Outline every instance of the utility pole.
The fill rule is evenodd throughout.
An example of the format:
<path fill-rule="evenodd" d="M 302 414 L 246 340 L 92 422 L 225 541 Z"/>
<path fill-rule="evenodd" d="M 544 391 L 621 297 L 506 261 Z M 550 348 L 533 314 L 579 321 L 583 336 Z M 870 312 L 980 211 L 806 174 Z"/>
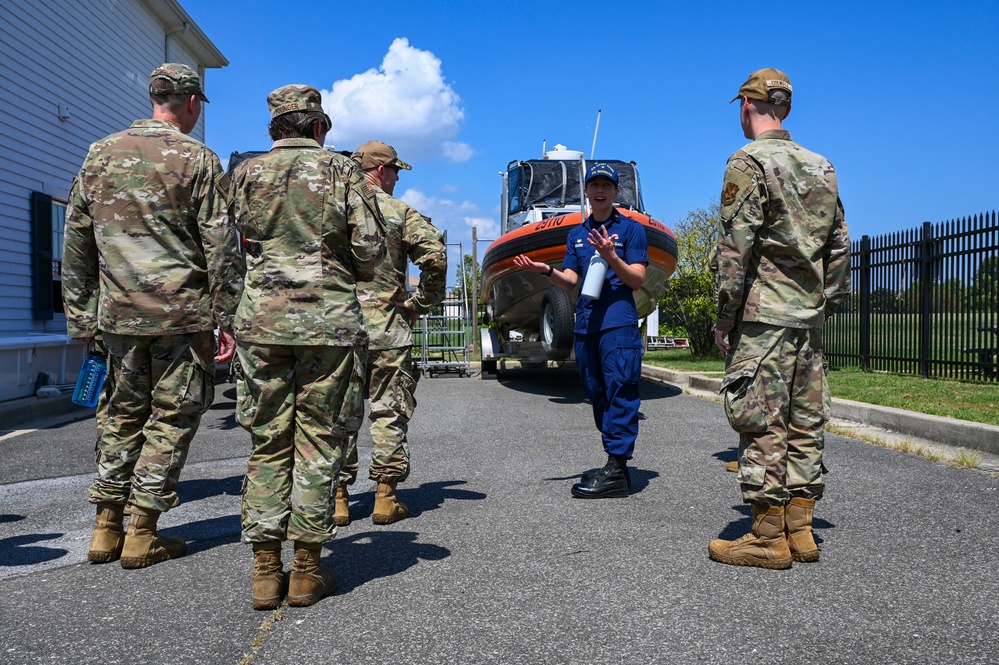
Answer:
<path fill-rule="evenodd" d="M 478 274 L 477 251 L 477 227 L 473 225 L 472 228 L 472 313 L 473 331 L 474 329 L 478 335 Z"/>

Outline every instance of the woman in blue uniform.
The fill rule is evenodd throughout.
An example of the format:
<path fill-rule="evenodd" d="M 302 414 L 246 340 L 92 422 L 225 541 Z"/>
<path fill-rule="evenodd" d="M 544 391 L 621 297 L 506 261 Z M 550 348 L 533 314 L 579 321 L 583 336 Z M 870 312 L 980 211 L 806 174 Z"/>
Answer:
<path fill-rule="evenodd" d="M 585 280 L 594 254 L 598 254 L 608 264 L 598 298 L 590 298 L 581 294 L 577 300 L 574 333 L 574 351 L 582 382 L 592 406 L 595 423 L 602 436 L 603 446 L 608 458 L 606 465 L 586 476 L 572 487 L 572 496 L 579 498 L 627 497 L 630 484 L 627 461 L 632 458 L 638 433 L 639 387 L 643 349 L 633 292 L 640 288 L 644 280 L 648 258 L 646 235 L 642 225 L 619 213 L 613 205 L 618 189 L 618 174 L 612 166 L 597 162 L 587 169 L 584 192 L 592 211 L 584 223 L 570 231 L 562 271 L 519 254 L 513 261 L 518 268 L 544 274 L 556 285 L 570 291 Z"/>

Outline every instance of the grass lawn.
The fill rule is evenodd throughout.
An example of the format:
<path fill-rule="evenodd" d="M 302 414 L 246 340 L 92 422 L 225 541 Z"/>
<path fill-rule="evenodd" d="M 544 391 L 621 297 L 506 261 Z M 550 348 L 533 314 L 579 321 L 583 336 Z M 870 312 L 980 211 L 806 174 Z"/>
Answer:
<path fill-rule="evenodd" d="M 700 359 L 693 358 L 689 349 L 667 349 L 663 350 L 647 351 L 644 356 L 644 363 L 678 371 L 693 372 L 724 372 L 724 360 Z"/>
<path fill-rule="evenodd" d="M 936 379 L 925 379 L 909 375 L 864 372 L 857 368 L 845 368 L 829 372 L 828 379 L 833 396 L 850 400 L 917 411 L 923 413 L 999 426 L 999 385 Z M 644 363 L 681 371 L 706 372 L 724 371 L 723 360 L 694 360 L 687 349 L 646 352 Z"/>

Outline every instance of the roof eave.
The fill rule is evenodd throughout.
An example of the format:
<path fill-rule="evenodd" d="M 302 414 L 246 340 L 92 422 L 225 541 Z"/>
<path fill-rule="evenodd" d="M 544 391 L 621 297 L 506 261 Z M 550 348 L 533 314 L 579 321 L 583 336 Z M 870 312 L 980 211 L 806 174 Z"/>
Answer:
<path fill-rule="evenodd" d="M 172 38 L 182 44 L 186 50 L 192 53 L 200 65 L 206 68 L 221 68 L 226 66 L 230 63 L 221 52 L 194 21 L 177 0 L 140 0 L 164 26 L 168 34 L 175 33 Z M 186 23 L 188 27 L 187 31 L 183 31 Z"/>

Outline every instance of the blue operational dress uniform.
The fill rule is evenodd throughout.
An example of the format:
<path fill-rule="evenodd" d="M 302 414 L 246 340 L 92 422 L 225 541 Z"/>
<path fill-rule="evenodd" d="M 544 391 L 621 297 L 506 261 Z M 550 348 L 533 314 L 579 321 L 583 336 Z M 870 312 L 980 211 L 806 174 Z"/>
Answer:
<path fill-rule="evenodd" d="M 599 299 L 593 299 L 580 295 L 577 301 L 574 334 L 574 351 L 582 382 L 591 403 L 596 427 L 601 432 L 604 449 L 608 455 L 632 458 L 638 433 L 639 387 L 643 351 L 633 291 L 608 267 Z M 611 218 L 602 224 L 609 235 L 618 235 L 614 241 L 616 254 L 627 264 L 648 263 L 646 232 L 641 224 L 621 214 L 614 208 Z M 589 232 L 602 226 L 590 215 L 583 224 L 570 230 L 563 267 L 577 272 L 581 285 L 585 280 L 590 261 L 596 250 L 587 240 Z"/>

